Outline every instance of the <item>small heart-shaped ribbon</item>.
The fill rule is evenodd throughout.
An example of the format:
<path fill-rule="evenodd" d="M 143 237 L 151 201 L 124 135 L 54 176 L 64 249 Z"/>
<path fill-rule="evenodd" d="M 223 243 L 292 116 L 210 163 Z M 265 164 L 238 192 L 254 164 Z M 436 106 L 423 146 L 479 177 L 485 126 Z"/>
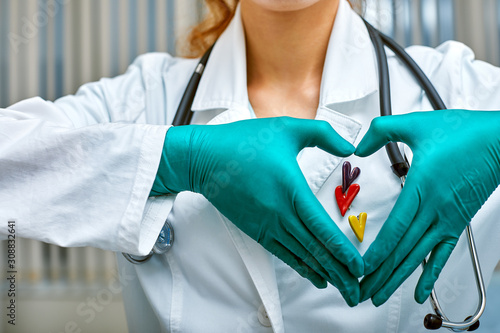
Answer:
<path fill-rule="evenodd" d="M 357 184 L 353 184 L 351 185 L 350 185 L 348 190 L 345 194 L 343 191 L 342 186 L 337 186 L 335 190 L 335 195 L 338 206 L 341 212 L 341 215 L 344 216 L 347 210 L 360 190 L 360 186 Z"/>
<path fill-rule="evenodd" d="M 359 242 L 362 242 L 363 240 L 365 227 L 367 218 L 367 214 L 363 212 L 364 213 L 360 213 L 358 217 L 357 217 L 353 215 L 349 216 L 349 223 L 351 227 Z"/>
<path fill-rule="evenodd" d="M 348 189 L 351 184 L 359 177 L 360 173 L 360 168 L 356 167 L 351 171 L 351 166 L 350 162 L 346 161 L 343 163 L 342 174 L 342 190 L 344 194 Z"/>

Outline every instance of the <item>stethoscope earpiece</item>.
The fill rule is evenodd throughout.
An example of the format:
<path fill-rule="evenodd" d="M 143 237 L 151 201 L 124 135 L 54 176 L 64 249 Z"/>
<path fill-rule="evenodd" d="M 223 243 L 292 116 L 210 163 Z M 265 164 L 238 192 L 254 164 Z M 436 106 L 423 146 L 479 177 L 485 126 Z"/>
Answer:
<path fill-rule="evenodd" d="M 442 327 L 442 319 L 438 316 L 435 314 L 427 314 L 424 319 L 424 327 L 427 329 L 432 330 L 436 330 Z"/>

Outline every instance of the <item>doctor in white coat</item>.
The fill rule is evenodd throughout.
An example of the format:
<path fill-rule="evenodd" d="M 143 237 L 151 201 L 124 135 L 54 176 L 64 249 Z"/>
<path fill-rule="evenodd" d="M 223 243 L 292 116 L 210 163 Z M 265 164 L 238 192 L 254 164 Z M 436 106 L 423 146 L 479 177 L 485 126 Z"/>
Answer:
<path fill-rule="evenodd" d="M 145 256 L 150 252 L 166 220 L 175 230 L 175 241 L 170 251 L 141 265 L 133 265 L 118 255 L 129 332 L 425 332 L 423 317 L 432 311 L 428 301 L 418 304 L 413 295 L 422 270 L 412 267 L 398 277 L 382 275 L 392 259 L 394 272 L 405 266 L 404 258 L 412 246 L 404 242 L 405 227 L 389 230 L 397 241 L 387 241 L 388 228 L 396 226 L 389 216 L 401 192 L 400 180 L 392 173 L 385 151 L 376 149 L 384 142 L 385 125 L 379 122 L 369 135 L 361 151 L 352 154 L 379 113 L 378 78 L 375 55 L 365 25 L 346 0 L 241 0 L 230 22 L 216 42 L 193 102 L 193 124 L 228 124 L 242 119 L 240 130 L 255 118 L 286 116 L 313 119 L 336 138 L 336 143 L 349 151 L 312 147 L 303 149 L 296 159 L 306 182 L 332 223 L 326 230 L 339 239 L 337 252 L 308 224 L 316 242 L 333 253 L 331 261 L 339 260 L 337 278 L 330 276 L 331 268 L 323 269 L 324 257 L 313 251 L 309 257 L 297 255 L 292 263 L 289 256 L 271 249 L 266 241 L 245 230 L 240 220 L 227 218 L 238 208 L 247 217 L 254 200 L 235 208 L 215 207 L 219 202 L 185 189 L 168 191 L 169 175 L 161 166 L 173 126 L 169 127 L 187 83 L 198 61 L 156 53 L 140 56 L 122 76 L 84 85 L 76 94 L 51 102 L 34 97 L 0 111 L 0 220 L 16 219 L 17 235 L 65 246 L 88 246 Z M 449 109 L 500 110 L 500 69 L 475 60 L 471 50 L 458 42 L 448 42 L 437 48 L 412 47 L 407 50 L 433 82 Z M 477 299 L 466 243 L 461 237 L 440 275 L 440 268 L 431 273 L 444 307 L 451 317 L 461 321 L 475 309 Z M 500 213 L 497 164 L 487 195 L 471 213 L 483 273 L 487 283 L 500 257 L 500 223 L 496 220 Z M 432 109 L 421 89 L 404 66 L 388 51 L 394 115 Z M 341 215 L 335 200 L 335 188 L 342 183 L 341 166 L 344 159 L 362 170 L 356 182 L 362 187 L 345 217 Z M 363 243 L 359 243 L 348 224 L 347 216 L 367 212 L 368 216 Z M 475 155 L 470 151 L 453 150 L 458 159 L 440 167 L 462 171 L 461 161 Z M 459 110 L 449 120 L 457 127 L 474 122 Z M 165 182 L 165 194 L 150 196 L 158 182 Z M 412 141 L 399 132 L 395 122 L 394 141 Z M 424 197 L 418 198 L 422 207 L 434 204 Z M 420 184 L 431 184 L 433 177 L 420 177 Z M 390 257 L 394 247 L 403 258 Z M 266 176 L 271 170 L 257 170 L 257 175 Z M 388 248 L 377 252 L 381 248 L 380 241 L 385 240 Z M 357 279 L 365 274 L 366 288 Z M 251 215 L 259 225 L 259 211 Z M 399 252 L 398 243 L 410 248 Z M 262 235 L 271 234 L 264 224 Z M 375 277 L 377 288 L 368 282 Z M 459 202 L 459 195 L 448 201 Z M 234 141 L 240 136 L 230 132 Z M 291 181 L 282 174 L 283 183 Z"/>

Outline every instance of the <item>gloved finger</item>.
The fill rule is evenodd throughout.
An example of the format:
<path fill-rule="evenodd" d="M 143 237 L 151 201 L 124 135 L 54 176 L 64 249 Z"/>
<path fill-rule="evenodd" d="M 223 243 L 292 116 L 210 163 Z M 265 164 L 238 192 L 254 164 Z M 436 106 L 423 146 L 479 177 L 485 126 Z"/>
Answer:
<path fill-rule="evenodd" d="M 280 259 L 296 271 L 303 277 L 309 280 L 315 286 L 319 289 L 325 288 L 327 284 L 326 280 L 315 271 L 311 268 L 303 261 L 295 255 L 278 241 L 274 241 L 269 249 L 269 251 Z"/>
<path fill-rule="evenodd" d="M 327 271 L 318 261 L 315 256 L 308 251 L 293 235 L 287 234 L 282 236 L 278 242 L 284 247 L 286 247 L 298 260 L 303 262 L 312 269 L 319 275 L 326 280 L 330 279 L 329 275 Z"/>
<path fill-rule="evenodd" d="M 399 287 L 413 272 L 421 263 L 423 260 L 439 242 L 439 235 L 432 227 L 421 239 L 403 262 L 398 267 L 387 281 L 375 294 L 372 298 L 372 303 L 377 307 L 386 302 L 389 298 Z"/>
<path fill-rule="evenodd" d="M 421 304 L 428 298 L 443 268 L 451 254 L 457 243 L 458 239 L 449 239 L 440 243 L 433 249 L 428 261 L 424 268 L 424 270 L 420 277 L 415 290 L 415 300 Z"/>
<path fill-rule="evenodd" d="M 414 183 L 413 178 L 409 174 L 406 184 L 387 219 L 383 225 L 376 238 L 365 253 L 363 257 L 364 263 L 364 271 L 365 275 L 371 274 L 381 265 L 394 250 L 394 249 L 406 232 L 412 222 L 415 218 L 418 209 L 420 205 L 421 196 L 418 191 L 418 187 Z"/>
<path fill-rule="evenodd" d="M 344 265 L 339 262 L 310 232 L 299 220 L 295 222 L 287 224 L 290 235 L 280 240 L 284 243 L 286 243 L 294 254 L 300 258 L 340 291 L 350 306 L 354 306 L 358 304 L 360 294 L 359 283 L 356 277 L 351 274 Z"/>
<path fill-rule="evenodd" d="M 339 263 L 332 257 L 326 253 L 319 255 L 313 255 L 300 245 L 298 240 L 288 239 L 284 241 L 287 247 L 289 246 L 296 257 L 304 262 L 323 278 L 337 288 L 342 295 L 348 305 L 352 307 L 357 305 L 359 302 L 359 284 L 356 278 L 355 278 Z M 319 258 L 325 265 L 324 258 L 330 258 L 331 262 L 328 263 L 329 269 L 326 269 L 317 259 Z M 319 286 L 315 284 L 316 287 L 321 288 L 327 287 L 325 285 Z M 335 269 L 332 267 L 338 267 Z"/>
<path fill-rule="evenodd" d="M 381 116 L 373 119 L 368 130 L 357 147 L 354 154 L 361 157 L 369 156 L 390 142 L 401 142 L 408 143 L 409 137 L 412 126 L 408 125 L 411 118 L 406 115 L 396 115 L 392 116 Z"/>
<path fill-rule="evenodd" d="M 372 297 L 385 283 L 396 269 L 411 251 L 427 230 L 433 219 L 424 212 L 419 212 L 417 216 L 393 251 L 387 258 L 373 273 L 366 275 L 361 282 L 361 302 L 362 302 Z"/>
<path fill-rule="evenodd" d="M 346 266 L 355 277 L 359 277 L 363 275 L 364 264 L 363 259 L 357 250 L 330 217 L 324 208 L 317 199 L 307 185 L 300 187 L 304 190 L 298 191 L 296 198 L 294 199 L 295 211 L 308 230 L 324 245 L 339 262 Z"/>
<path fill-rule="evenodd" d="M 352 155 L 355 151 L 355 147 L 336 132 L 328 122 L 320 120 L 311 120 L 301 119 L 296 123 L 297 129 L 297 133 L 301 146 L 300 148 L 309 147 L 317 147 L 333 155 L 344 157 Z"/>

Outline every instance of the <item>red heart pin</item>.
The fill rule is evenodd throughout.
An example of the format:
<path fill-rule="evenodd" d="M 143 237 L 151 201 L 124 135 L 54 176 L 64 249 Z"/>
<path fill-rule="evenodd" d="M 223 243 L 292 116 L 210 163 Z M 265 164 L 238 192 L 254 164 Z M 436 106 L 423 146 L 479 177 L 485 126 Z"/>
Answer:
<path fill-rule="evenodd" d="M 360 186 L 357 184 L 353 184 L 351 185 L 350 185 L 346 193 L 344 195 L 343 190 L 341 185 L 337 186 L 335 190 L 335 195 L 338 206 L 341 212 L 341 215 L 344 216 L 347 210 L 360 190 Z"/>

